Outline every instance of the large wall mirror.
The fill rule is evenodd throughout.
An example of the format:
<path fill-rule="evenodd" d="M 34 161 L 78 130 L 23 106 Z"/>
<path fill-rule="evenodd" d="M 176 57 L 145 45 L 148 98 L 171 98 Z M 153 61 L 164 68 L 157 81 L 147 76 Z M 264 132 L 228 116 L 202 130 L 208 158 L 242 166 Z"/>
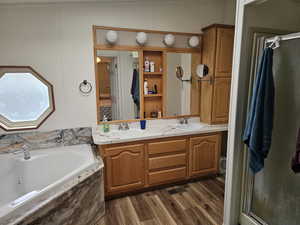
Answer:
<path fill-rule="evenodd" d="M 7 131 L 27 129 L 37 129 L 55 109 L 54 104 L 53 89 L 52 85 L 33 69 L 30 67 L 9 67 L 1 66 L 0 69 L 0 127 Z"/>
<path fill-rule="evenodd" d="M 123 120 L 140 119 L 140 110 L 139 73 L 138 68 L 139 60 L 139 55 L 137 51 L 121 51 L 101 50 L 97 50 L 97 75 L 99 96 L 100 116 L 100 121 L 107 120 L 107 121 L 118 120 Z"/>
<path fill-rule="evenodd" d="M 192 53 L 167 53 L 167 75 L 166 84 L 167 88 L 166 95 L 166 109 L 165 116 L 174 116 L 191 115 L 191 96 L 192 66 L 191 62 L 192 62 Z M 180 79 L 176 73 L 180 73 L 182 77 Z"/>
<path fill-rule="evenodd" d="M 99 122 L 141 119 L 158 118 L 175 118 L 181 116 L 194 116 L 199 115 L 199 85 L 197 80 L 193 78 L 196 72 L 195 66 L 199 60 L 199 54 L 191 53 L 181 53 L 145 50 L 141 51 L 113 50 L 96 50 L 96 64 L 97 102 L 99 117 Z M 145 66 L 147 60 L 149 64 L 154 63 L 154 67 L 153 71 L 146 71 Z M 147 85 L 148 92 L 146 94 L 144 89 L 145 81 Z M 180 68 L 182 77 L 178 77 L 178 68 Z"/>
<path fill-rule="evenodd" d="M 201 34 L 163 31 L 143 30 L 97 26 L 93 26 L 94 51 L 95 73 L 96 83 L 97 123 L 112 121 L 119 123 L 123 121 L 130 122 L 145 119 L 173 118 L 184 117 L 199 116 L 200 102 L 200 84 L 198 76 L 196 74 L 197 67 L 201 62 L 201 42 L 202 38 Z"/>

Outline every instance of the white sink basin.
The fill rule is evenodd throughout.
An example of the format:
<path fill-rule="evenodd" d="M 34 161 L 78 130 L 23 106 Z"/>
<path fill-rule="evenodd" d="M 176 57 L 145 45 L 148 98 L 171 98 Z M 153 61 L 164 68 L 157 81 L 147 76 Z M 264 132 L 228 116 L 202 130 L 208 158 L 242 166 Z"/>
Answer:
<path fill-rule="evenodd" d="M 202 128 L 206 126 L 207 126 L 207 125 L 199 123 L 191 123 L 189 124 L 178 124 L 174 125 L 176 126 L 176 129 L 182 130 L 186 130 L 188 131 Z"/>
<path fill-rule="evenodd" d="M 122 139 L 144 137 L 151 135 L 152 135 L 158 131 L 145 130 L 137 129 L 130 129 L 128 130 L 111 130 L 110 132 L 106 133 L 103 132 L 99 132 L 99 135 L 102 136 L 112 139 Z"/>

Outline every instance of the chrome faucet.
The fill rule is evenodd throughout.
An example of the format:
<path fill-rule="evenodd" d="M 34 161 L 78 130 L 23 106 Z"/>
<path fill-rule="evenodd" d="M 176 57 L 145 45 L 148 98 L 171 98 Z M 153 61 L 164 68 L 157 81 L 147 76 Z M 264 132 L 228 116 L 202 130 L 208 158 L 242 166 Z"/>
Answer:
<path fill-rule="evenodd" d="M 24 154 L 24 160 L 29 160 L 31 157 L 30 153 L 29 148 L 27 145 L 23 145 L 22 149 Z"/>
<path fill-rule="evenodd" d="M 123 123 L 119 124 L 118 130 L 129 130 L 129 127 L 128 123 L 124 122 L 126 123 Z"/>
<path fill-rule="evenodd" d="M 184 118 L 180 118 L 179 121 L 180 124 L 188 124 L 188 118 L 186 117 L 182 117 Z"/>

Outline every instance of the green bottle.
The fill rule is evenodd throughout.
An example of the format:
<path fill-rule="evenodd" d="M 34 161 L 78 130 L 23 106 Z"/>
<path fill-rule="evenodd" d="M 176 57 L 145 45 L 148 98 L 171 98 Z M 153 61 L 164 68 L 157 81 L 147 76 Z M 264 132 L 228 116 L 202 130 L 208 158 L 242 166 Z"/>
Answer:
<path fill-rule="evenodd" d="M 103 120 L 103 122 L 105 122 L 103 125 L 103 132 L 106 133 L 110 131 L 110 125 L 107 123 L 105 123 L 109 121 L 108 120 L 106 116 L 107 115 L 104 115 Z"/>

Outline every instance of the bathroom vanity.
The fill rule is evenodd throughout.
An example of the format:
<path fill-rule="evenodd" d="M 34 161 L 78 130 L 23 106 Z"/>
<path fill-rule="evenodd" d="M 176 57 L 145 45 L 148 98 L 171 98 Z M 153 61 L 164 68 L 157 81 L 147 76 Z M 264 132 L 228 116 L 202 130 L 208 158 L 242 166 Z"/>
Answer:
<path fill-rule="evenodd" d="M 218 174 L 222 139 L 222 134 L 227 131 L 227 125 L 222 125 L 228 122 L 229 99 L 231 76 L 234 26 L 215 24 L 203 29 L 203 33 L 188 33 L 144 30 L 110 27 L 94 26 L 94 47 L 97 117 L 98 127 L 93 129 L 93 138 L 104 161 L 105 167 L 105 186 L 106 196 L 111 196 L 205 176 Z M 140 130 L 139 120 L 147 120 L 146 130 Z M 186 124 L 181 124 L 177 121 L 181 118 L 193 118 Z M 118 130 L 119 123 L 127 123 L 120 129 L 129 128 L 125 130 Z M 139 36 L 145 37 L 142 44 Z M 118 39 L 109 38 L 110 36 L 120 37 Z M 206 66 L 207 72 L 200 70 Z"/>
<path fill-rule="evenodd" d="M 110 196 L 122 193 L 129 192 L 190 179 L 204 176 L 217 175 L 219 168 L 219 160 L 221 148 L 221 142 L 222 132 L 227 130 L 227 125 L 209 125 L 201 123 L 195 119 L 187 125 L 178 124 L 177 120 L 161 120 L 159 125 L 157 121 L 151 121 L 147 130 L 139 130 L 138 123 L 131 125 L 130 129 L 126 131 L 120 131 L 113 127 L 109 133 L 103 133 L 99 127 L 93 129 L 93 138 L 104 161 L 105 167 L 105 186 L 106 196 Z"/>

